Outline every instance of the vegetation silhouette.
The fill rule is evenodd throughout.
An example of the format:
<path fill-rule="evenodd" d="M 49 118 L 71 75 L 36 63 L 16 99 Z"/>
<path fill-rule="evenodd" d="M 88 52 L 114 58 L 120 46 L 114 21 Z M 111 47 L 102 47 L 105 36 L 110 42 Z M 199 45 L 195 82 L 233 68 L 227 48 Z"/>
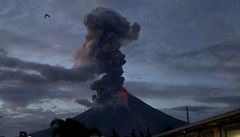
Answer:
<path fill-rule="evenodd" d="M 73 119 L 68 118 L 65 120 L 59 119 L 55 119 L 51 122 L 50 126 L 53 127 L 52 136 L 53 137 L 89 137 L 95 135 L 100 137 L 101 136 L 101 132 L 96 128 L 88 128 L 82 123 Z"/>
<path fill-rule="evenodd" d="M 52 137 L 87 137 L 96 136 L 101 137 L 102 135 L 99 129 L 95 128 L 87 128 L 84 123 L 82 123 L 76 120 L 69 118 L 65 119 L 67 120 L 57 119 L 52 120 L 51 124 L 50 125 L 53 129 L 52 133 Z M 139 130 L 139 133 L 140 137 L 152 137 L 151 133 L 149 128 L 147 128 L 147 131 L 146 136 L 143 131 Z M 120 136 L 114 127 L 112 130 L 112 135 L 109 137 L 120 137 Z M 132 129 L 130 136 L 124 136 L 127 137 L 137 137 L 137 135 L 135 129 Z"/>
<path fill-rule="evenodd" d="M 116 131 L 114 127 L 112 130 L 112 136 L 110 137 L 119 137 L 118 133 Z"/>
<path fill-rule="evenodd" d="M 145 137 L 144 133 L 140 130 L 139 131 L 140 137 Z"/>
<path fill-rule="evenodd" d="M 165 129 L 164 131 L 168 131 L 173 129 L 174 128 L 170 125 L 168 125 Z"/>
<path fill-rule="evenodd" d="M 137 137 L 135 130 L 136 129 L 132 129 L 131 136 L 132 137 Z"/>
<path fill-rule="evenodd" d="M 147 128 L 147 136 L 145 137 L 152 137 L 151 133 L 149 128 Z"/>

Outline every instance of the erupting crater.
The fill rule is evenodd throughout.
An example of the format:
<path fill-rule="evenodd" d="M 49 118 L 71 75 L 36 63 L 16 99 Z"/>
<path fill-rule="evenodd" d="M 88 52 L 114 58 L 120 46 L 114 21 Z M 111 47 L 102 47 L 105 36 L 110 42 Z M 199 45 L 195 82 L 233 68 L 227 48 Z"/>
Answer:
<path fill-rule="evenodd" d="M 126 89 L 123 87 L 121 87 L 117 94 L 120 98 L 121 97 L 127 98 L 128 97 L 128 93 Z"/>

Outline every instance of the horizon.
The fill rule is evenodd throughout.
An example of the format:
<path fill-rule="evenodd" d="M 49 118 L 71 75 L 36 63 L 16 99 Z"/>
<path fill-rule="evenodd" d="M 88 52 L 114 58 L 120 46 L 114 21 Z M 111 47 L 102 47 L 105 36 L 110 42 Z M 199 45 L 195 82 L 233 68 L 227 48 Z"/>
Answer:
<path fill-rule="evenodd" d="M 124 1 L 88 0 L 70 1 L 65 0 L 25 1 L 1 0 L 0 5 L 0 135 L 11 136 L 18 135 L 18 131 L 23 130 L 30 132 L 38 131 L 49 127 L 50 121 L 55 118 L 65 118 L 75 116 L 89 109 L 92 105 L 92 95 L 97 93 L 89 88 L 93 80 L 89 79 L 83 81 L 61 75 L 61 80 L 55 80 L 53 70 L 64 71 L 75 67 L 76 61 L 74 57 L 77 51 L 84 43 L 87 30 L 83 22 L 86 15 L 97 7 L 105 7 L 117 11 L 131 23 L 136 22 L 142 26 L 138 39 L 121 47 L 121 51 L 126 55 L 126 62 L 123 66 L 125 82 L 124 87 L 132 94 L 151 106 L 178 119 L 186 121 L 186 113 L 185 106 L 189 107 L 190 122 L 194 122 L 240 108 L 240 61 L 240 39 L 240 0 L 231 1 L 225 0 L 200 1 L 182 0 L 158 0 L 146 1 L 142 0 Z M 41 72 L 48 71 L 51 78 L 42 80 Z M 13 63 L 20 64 L 21 69 L 17 68 Z M 46 19 L 45 14 L 50 15 Z"/>

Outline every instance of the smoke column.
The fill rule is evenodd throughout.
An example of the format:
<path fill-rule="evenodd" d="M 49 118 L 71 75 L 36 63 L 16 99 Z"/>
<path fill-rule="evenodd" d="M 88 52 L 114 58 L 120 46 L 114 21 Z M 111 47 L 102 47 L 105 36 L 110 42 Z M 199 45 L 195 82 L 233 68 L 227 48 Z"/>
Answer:
<path fill-rule="evenodd" d="M 123 88 L 124 81 L 124 77 L 122 77 L 123 71 L 122 66 L 126 63 L 125 56 L 120 50 L 121 46 L 130 42 L 137 39 L 140 31 L 140 25 L 136 23 L 131 24 L 128 20 L 117 12 L 103 7 L 98 7 L 85 16 L 84 23 L 88 31 L 86 35 L 86 39 L 83 45 L 77 52 L 75 55 L 75 59 L 76 61 L 75 66 L 77 67 L 81 65 L 94 65 L 97 69 L 96 75 L 103 76 L 98 80 L 94 81 L 91 86 L 92 91 L 96 89 L 97 95 L 93 95 L 93 99 L 99 104 L 105 104 L 110 101 L 115 99 L 119 95 L 126 95 L 123 93 L 118 93 L 126 90 Z"/>

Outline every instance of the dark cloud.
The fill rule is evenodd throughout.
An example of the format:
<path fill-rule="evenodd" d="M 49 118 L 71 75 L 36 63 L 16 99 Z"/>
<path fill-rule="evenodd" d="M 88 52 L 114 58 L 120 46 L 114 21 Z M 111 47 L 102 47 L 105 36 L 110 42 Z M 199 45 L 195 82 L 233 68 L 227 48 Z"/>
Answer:
<path fill-rule="evenodd" d="M 209 46 L 209 47 L 182 53 L 180 54 L 163 54 L 160 56 L 158 58 L 159 63 L 162 64 L 168 68 L 168 71 L 171 70 L 170 73 L 172 72 L 176 75 L 183 75 L 186 77 L 191 77 L 196 76 L 197 78 L 201 77 L 207 79 L 214 79 L 217 81 L 227 81 L 233 83 L 233 86 L 235 86 L 239 87 L 240 75 L 240 61 L 239 63 L 240 58 L 239 54 L 240 50 L 240 43 L 239 39 L 234 41 L 228 41 L 218 44 L 214 46 Z"/>
<path fill-rule="evenodd" d="M 70 66 L 73 62 L 72 55 L 74 51 L 78 48 L 83 39 L 84 35 L 82 34 L 84 30 L 79 25 L 65 24 L 67 23 L 57 24 L 59 21 L 53 22 L 56 18 L 54 15 L 54 19 L 47 22 L 44 20 L 43 15 L 37 15 L 45 11 L 40 11 L 29 17 L 14 18 L 10 16 L 2 18 L 5 19 L 0 21 L 0 26 L 9 26 L 8 29 L 5 27 L 0 27 L 0 36 L 1 40 L 0 43 L 0 47 L 8 51 L 10 56 L 19 57 L 24 60 L 30 61 L 34 61 L 46 63 L 59 64 L 65 63 L 64 66 Z M 28 9 L 29 7 L 25 8 Z"/>
<path fill-rule="evenodd" d="M 215 109 L 214 107 L 202 106 L 187 106 L 189 110 L 189 111 L 193 112 L 197 112 L 195 113 L 200 112 L 206 112 L 210 110 Z M 179 107 L 169 108 L 173 110 L 186 112 L 186 106 L 181 106 Z"/>
<path fill-rule="evenodd" d="M 203 102 L 211 104 L 212 103 L 220 103 L 227 104 L 229 108 L 230 107 L 240 107 L 240 94 L 236 94 L 238 95 L 231 96 L 227 95 L 223 96 L 213 96 L 201 98 L 202 97 L 198 98 L 197 97 L 194 99 L 200 102 Z M 240 91 L 240 90 L 238 91 L 239 93 Z"/>
<path fill-rule="evenodd" d="M 217 1 L 217 0 L 210 1 L 204 0 L 200 2 L 188 0 L 178 1 L 179 0 L 167 1 L 158 1 L 150 2 L 138 1 L 138 7 L 134 7 L 136 4 L 128 5 L 134 8 L 127 9 L 132 12 L 127 13 L 135 20 L 140 20 L 143 27 L 142 34 L 140 40 L 140 47 L 128 49 L 129 55 L 134 56 L 135 62 L 139 61 L 150 62 L 161 54 L 172 54 L 195 50 L 204 48 L 229 40 L 231 41 L 232 38 L 239 39 L 239 19 L 237 18 L 239 10 L 237 1 L 232 1 L 230 2 L 226 0 Z M 141 50 L 142 54 L 140 55 L 132 51 L 138 51 Z M 148 53 L 149 46 L 150 47 L 156 50 L 149 51 L 152 53 Z M 147 9 L 143 13 L 141 9 Z M 116 9 L 120 7 L 116 5 Z M 137 15 L 134 13 L 142 13 Z M 146 55 L 150 58 L 145 58 Z M 155 64 L 155 61 L 151 62 Z M 125 10 L 124 7 L 121 9 Z"/>
<path fill-rule="evenodd" d="M 75 101 L 75 102 L 88 108 L 91 107 L 96 106 L 96 104 L 95 103 L 88 101 L 90 100 L 84 99 L 78 99 L 76 100 Z"/>
<path fill-rule="evenodd" d="M 30 104 L 34 103 L 38 103 L 43 99 L 65 98 L 69 97 L 68 96 L 66 91 L 63 91 L 59 89 L 56 87 L 46 84 L 10 84 L 12 85 L 1 86 L 0 91 L 0 100 L 9 105 L 9 107 L 16 107 L 14 108 L 21 107 L 25 107 Z"/>
<path fill-rule="evenodd" d="M 234 107 L 217 107 L 199 106 L 190 106 L 189 109 L 189 113 L 190 123 L 191 123 L 205 119 L 216 116 L 217 115 L 233 110 L 238 108 Z M 185 107 L 187 106 L 180 106 L 178 107 L 162 109 L 161 110 L 166 113 L 172 115 L 173 115 L 178 118 L 183 120 L 187 121 L 186 111 Z"/>
<path fill-rule="evenodd" d="M 0 48 L 0 55 L 5 56 L 7 53 L 5 50 Z"/>
<path fill-rule="evenodd" d="M 30 74 L 26 72 L 17 70 L 0 70 L 0 81 L 15 81 L 28 82 L 30 83 L 43 82 L 45 81 L 43 77 L 39 75 L 34 74 Z"/>
<path fill-rule="evenodd" d="M 167 98 L 171 97 L 175 98 L 176 97 L 175 95 L 186 97 L 185 96 L 191 97 L 194 96 L 206 96 L 217 93 L 226 93 L 223 91 L 228 91 L 232 93 L 237 93 L 237 91 L 234 91 L 239 89 L 231 88 L 218 87 L 203 85 L 163 85 L 155 83 L 149 82 L 137 82 L 131 81 L 133 82 L 126 82 L 126 86 L 130 93 L 137 94 L 137 95 L 152 98 L 156 97 L 163 98 Z"/>
<path fill-rule="evenodd" d="M 71 100 L 73 101 L 80 97 L 88 98 L 90 97 L 92 93 L 89 88 L 89 85 L 85 83 L 79 84 L 81 83 L 79 83 L 57 82 L 53 84 L 54 83 L 48 84 L 50 83 L 30 83 L 32 84 L 26 83 L 11 83 L 5 82 L 7 83 L 1 83 L 0 86 L 0 101 L 3 101 L 3 103 L 7 104 L 12 108 L 23 108 L 29 105 L 36 103 L 41 103 L 42 100 L 47 99 L 54 99 Z"/>
<path fill-rule="evenodd" d="M 139 82 L 127 82 L 126 84 L 126 88 L 127 88 L 129 92 L 139 97 L 147 99 L 147 98 L 154 99 L 168 99 L 173 100 L 177 98 L 178 99 L 187 100 L 191 100 L 195 102 L 205 103 L 210 104 L 223 104 L 230 107 L 240 107 L 240 101 L 239 103 L 240 98 L 239 93 L 240 89 L 238 88 L 218 87 L 203 85 L 161 85 L 153 83 Z"/>
<path fill-rule="evenodd" d="M 221 44 L 202 49 L 175 55 L 168 57 L 165 58 L 166 63 L 173 63 L 180 69 L 188 71 L 205 71 L 214 72 L 231 73 L 238 74 L 239 72 L 240 66 L 240 62 L 237 60 L 240 60 L 240 55 L 238 54 L 240 51 L 240 42 L 223 42 Z"/>
<path fill-rule="evenodd" d="M 7 81 L 13 81 L 34 82 L 44 82 L 65 81 L 73 81 L 84 82 L 88 80 L 93 79 L 94 77 L 95 68 L 91 66 L 85 66 L 77 68 L 67 69 L 63 67 L 59 66 L 53 66 L 45 64 L 41 64 L 37 63 L 29 62 L 22 61 L 18 59 L 1 55 L 0 56 L 0 67 L 3 67 L 0 71 L 0 80 L 2 81 L 6 80 Z M 33 72 L 38 74 L 31 74 L 31 71 L 35 71 Z M 15 69 L 17 70 L 12 70 Z"/>
<path fill-rule="evenodd" d="M 0 38 L 3 40 L 0 43 L 2 48 L 9 49 L 10 51 L 10 49 L 14 51 L 15 50 L 24 49 L 30 51 L 31 51 L 37 48 L 38 49 L 42 48 L 42 51 L 47 51 L 44 49 L 50 48 L 52 47 L 43 40 L 39 40 L 26 36 L 22 35 L 17 32 L 13 32 L 13 31 L 1 28 L 0 29 Z M 48 52 L 51 51 L 50 49 Z M 19 47 L 21 46 L 21 48 Z"/>

